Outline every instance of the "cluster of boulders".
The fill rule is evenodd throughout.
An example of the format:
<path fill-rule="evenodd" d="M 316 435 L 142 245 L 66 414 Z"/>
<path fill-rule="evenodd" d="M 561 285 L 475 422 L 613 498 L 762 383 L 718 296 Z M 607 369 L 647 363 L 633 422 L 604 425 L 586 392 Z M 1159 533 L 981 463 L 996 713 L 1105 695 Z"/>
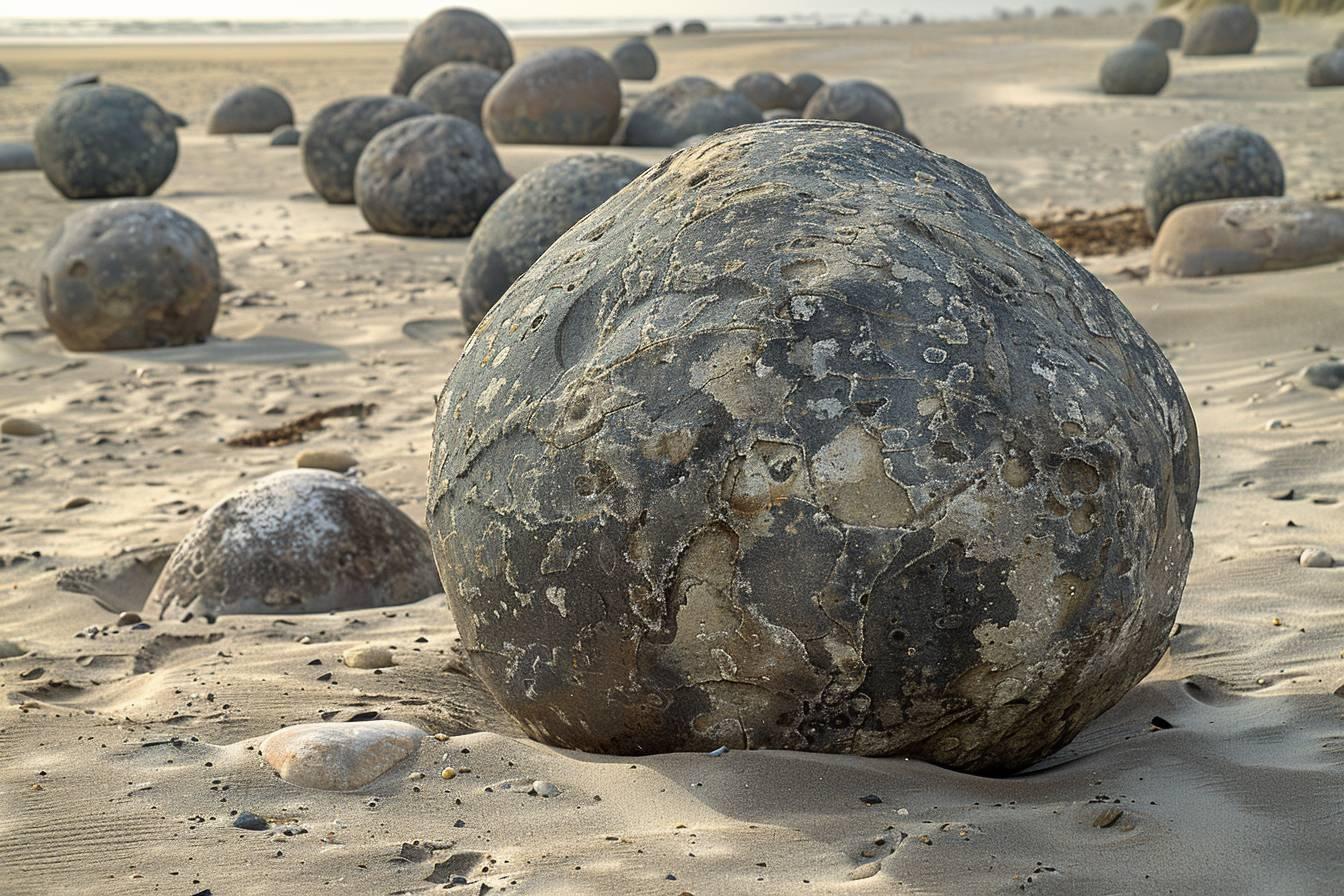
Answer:
<path fill-rule="evenodd" d="M 1248 5 L 1233 4 L 1213 7 L 1194 20 L 1188 29 L 1180 18 L 1169 15 L 1155 17 L 1146 23 L 1132 44 L 1115 50 L 1105 57 L 1098 76 L 1103 93 L 1114 95 L 1157 95 L 1166 85 L 1172 72 L 1167 53 L 1180 49 L 1188 57 L 1248 54 L 1253 52 L 1259 36 L 1259 18 Z"/>

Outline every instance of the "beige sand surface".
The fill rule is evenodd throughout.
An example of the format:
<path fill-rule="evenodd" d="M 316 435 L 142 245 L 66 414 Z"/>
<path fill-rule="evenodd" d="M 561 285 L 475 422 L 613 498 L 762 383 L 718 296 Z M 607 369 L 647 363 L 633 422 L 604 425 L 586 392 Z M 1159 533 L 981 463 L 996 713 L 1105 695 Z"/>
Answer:
<path fill-rule="evenodd" d="M 464 892 L 663 894 L 772 893 L 1337 894 L 1344 876 L 1344 700 L 1344 569 L 1302 569 L 1296 555 L 1311 544 L 1344 554 L 1344 403 L 1296 378 L 1300 368 L 1344 346 L 1344 266 L 1176 284 L 1136 280 L 1144 254 L 1088 260 L 1170 353 L 1198 414 L 1204 468 L 1194 564 L 1170 655 L 1132 694 L 1039 770 L 1010 780 L 977 779 L 911 761 L 763 752 L 622 759 L 556 751 L 522 739 L 468 674 L 441 596 L 399 609 L 313 617 L 230 617 L 73 637 L 88 626 L 109 626 L 148 589 L 133 571 L 94 596 L 57 589 L 57 572 L 180 538 L 200 511 L 243 482 L 290 465 L 304 447 L 348 448 L 360 458 L 363 477 L 420 518 L 434 398 L 463 343 L 453 282 L 465 243 L 391 238 L 368 233 L 355 207 L 327 207 L 312 196 L 293 150 L 203 134 L 204 113 L 216 95 L 236 83 L 264 79 L 287 90 L 305 121 L 325 99 L 386 89 L 396 62 L 392 45 L 0 47 L 16 85 L 0 92 L 0 140 L 23 136 L 61 78 L 85 69 L 146 89 L 190 119 L 177 171 L 157 197 L 197 219 L 213 233 L 231 283 L 214 341 L 202 347 L 93 356 L 65 354 L 45 329 L 34 299 L 33 263 L 50 228 L 72 209 L 36 174 L 0 174 L 0 415 L 31 417 L 51 429 L 48 438 L 0 439 L 0 635 L 30 652 L 0 662 L 0 894 L 388 893 L 433 890 L 451 872 L 473 880 Z M 1222 117 L 1262 130 L 1282 152 L 1294 196 L 1344 188 L 1344 91 L 1307 91 L 1302 72 L 1341 23 L 1269 21 L 1259 54 L 1243 59 L 1174 60 L 1174 82 L 1160 98 L 1104 99 L 1091 86 L 1102 55 L 1138 27 L 1134 18 L 657 39 L 664 77 L 701 72 L 725 81 L 751 68 L 876 78 L 892 88 L 924 141 L 985 171 L 1007 200 L 1026 213 L 1053 203 L 1107 208 L 1137 201 L 1145 159 L 1160 138 L 1191 123 Z M 446 735 L 358 794 L 305 791 L 275 778 L 247 747 L 281 725 L 374 712 Z M 378 404 L 367 420 L 335 419 L 300 446 L 232 449 L 228 437 L 356 400 Z M 376 673 L 339 666 L 342 650 L 364 642 L 394 647 L 399 665 Z M 229 811 L 244 809 L 303 826 L 295 837 L 230 828 Z M 557 783 L 561 795 L 545 800 L 485 787 L 539 777 Z M 501 153 L 515 176 L 564 152 L 528 147 Z M 437 777 L 444 764 L 472 769 L 449 782 Z"/>

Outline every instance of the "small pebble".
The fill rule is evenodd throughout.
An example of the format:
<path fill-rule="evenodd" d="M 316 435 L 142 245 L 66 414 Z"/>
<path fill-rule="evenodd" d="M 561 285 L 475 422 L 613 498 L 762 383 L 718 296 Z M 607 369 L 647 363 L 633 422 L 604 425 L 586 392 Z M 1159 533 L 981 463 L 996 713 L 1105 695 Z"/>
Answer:
<path fill-rule="evenodd" d="M 1280 419 L 1273 419 L 1268 421 L 1265 427 L 1266 430 L 1277 430 L 1286 428 L 1287 425 Z"/>
<path fill-rule="evenodd" d="M 328 470 L 339 473 L 344 473 L 358 465 L 358 460 L 351 453 L 341 450 L 310 449 L 302 452 L 296 457 L 296 466 L 300 468 L 311 468 Z"/>
<path fill-rule="evenodd" d="M 270 826 L 266 820 L 248 811 L 242 811 L 233 819 L 233 827 L 249 830 L 258 831 L 268 830 Z"/>
<path fill-rule="evenodd" d="M 346 668 L 365 669 L 375 669 L 394 666 L 392 652 L 386 648 L 368 645 L 347 649 L 342 656 Z"/>
<path fill-rule="evenodd" d="M 533 782 L 531 791 L 534 795 L 546 798 L 558 796 L 560 792 L 559 788 L 554 784 L 550 782 L 542 780 L 537 780 Z"/>
<path fill-rule="evenodd" d="M 1113 825 L 1124 814 L 1122 809 L 1112 807 L 1101 812 L 1092 822 L 1092 826 L 1098 828 L 1107 828 Z"/>
<path fill-rule="evenodd" d="M 93 503 L 91 499 L 81 496 L 75 496 L 66 501 L 62 507 L 63 510 L 71 510 L 87 506 Z"/>
<path fill-rule="evenodd" d="M 1300 565 L 1309 568 L 1329 568 L 1334 566 L 1334 557 L 1322 548 L 1312 547 L 1303 550 L 1299 558 Z"/>
<path fill-rule="evenodd" d="M 441 777 L 445 780 L 451 780 L 457 776 L 457 771 L 450 767 L 445 767 L 441 773 Z"/>
<path fill-rule="evenodd" d="M 875 876 L 881 869 L 882 865 L 881 861 L 874 861 L 859 866 L 851 870 L 848 876 L 850 880 L 861 880 Z"/>
<path fill-rule="evenodd" d="M 127 627 L 132 626 L 142 621 L 140 616 L 133 612 L 123 612 L 117 617 L 116 625 L 120 627 Z"/>
<path fill-rule="evenodd" d="M 7 417 L 0 421 L 0 434 L 21 437 L 33 437 L 43 435 L 47 430 L 37 422 L 21 417 Z"/>
<path fill-rule="evenodd" d="M 724 746 L 720 746 L 707 754 L 711 757 L 720 757 L 725 755 L 730 751 L 728 747 Z"/>

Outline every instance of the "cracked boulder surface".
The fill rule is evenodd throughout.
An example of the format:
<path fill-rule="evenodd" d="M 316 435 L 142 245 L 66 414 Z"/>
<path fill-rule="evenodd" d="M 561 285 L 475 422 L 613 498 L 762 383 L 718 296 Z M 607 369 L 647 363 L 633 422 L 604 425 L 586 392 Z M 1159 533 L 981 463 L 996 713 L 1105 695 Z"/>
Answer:
<path fill-rule="evenodd" d="M 784 121 L 727 131 L 660 162 L 565 234 L 508 291 L 472 336 L 439 397 L 428 506 L 431 544 L 465 646 L 484 684 L 532 737 L 556 746 L 623 755 L 732 746 L 906 756 L 980 774 L 1019 771 L 1061 747 L 1144 676 L 1164 653 L 1189 565 L 1199 457 L 1192 413 L 1170 364 L 1113 293 L 1008 208 L 977 172 L 874 127 L 825 121 Z"/>
<path fill-rule="evenodd" d="M 417 601 L 441 590 L 425 532 L 385 497 L 345 476 L 327 471 L 300 469 L 274 473 L 240 489 L 208 510 L 175 548 L 140 613 L 147 618 L 177 619 L 247 613 L 268 614 L 322 613 L 391 606 Z"/>

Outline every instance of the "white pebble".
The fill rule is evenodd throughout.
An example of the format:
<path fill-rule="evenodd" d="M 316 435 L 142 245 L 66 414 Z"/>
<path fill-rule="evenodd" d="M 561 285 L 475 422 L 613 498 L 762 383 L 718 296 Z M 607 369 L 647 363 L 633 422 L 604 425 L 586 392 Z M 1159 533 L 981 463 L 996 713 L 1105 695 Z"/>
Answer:
<path fill-rule="evenodd" d="M 545 798 L 551 798 L 559 795 L 560 791 L 556 785 L 550 782 L 542 780 L 537 780 L 533 782 L 532 789 L 532 794 Z"/>
<path fill-rule="evenodd" d="M 1330 553 L 1321 548 L 1313 547 L 1303 550 L 1299 558 L 1300 565 L 1309 568 L 1329 568 L 1334 566 L 1334 558 Z"/>

